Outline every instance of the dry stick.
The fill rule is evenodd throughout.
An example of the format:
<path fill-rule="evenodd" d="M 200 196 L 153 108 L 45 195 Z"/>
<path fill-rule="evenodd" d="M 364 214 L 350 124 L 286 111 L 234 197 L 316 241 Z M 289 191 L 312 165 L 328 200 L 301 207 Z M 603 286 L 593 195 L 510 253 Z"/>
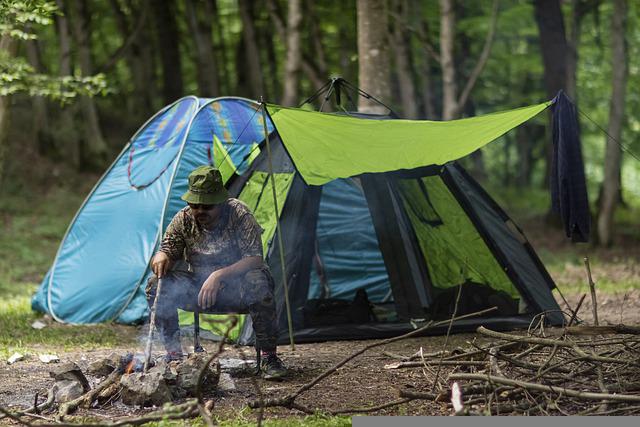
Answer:
<path fill-rule="evenodd" d="M 544 369 L 546 368 L 555 356 L 559 348 L 557 345 L 554 345 L 550 354 L 550 355 L 543 365 L 541 365 L 536 374 L 536 379 L 540 378 L 543 372 L 547 372 L 549 371 Z M 569 321 L 567 326 L 570 327 L 576 319 L 577 315 L 586 296 L 586 294 L 584 294 L 578 303 L 578 304 Z"/>
<path fill-rule="evenodd" d="M 640 327 L 636 326 L 631 326 L 620 324 L 621 325 L 599 326 L 575 326 L 567 328 L 566 333 L 570 335 L 602 335 L 617 334 L 640 335 Z"/>
<path fill-rule="evenodd" d="M 583 294 L 578 303 L 576 307 L 576 310 L 574 311 L 572 316 L 568 324 L 568 326 L 571 326 L 577 319 L 577 315 L 586 297 L 586 294 Z"/>
<path fill-rule="evenodd" d="M 261 389 L 256 379 L 255 375 L 250 376 L 250 381 L 258 397 L 259 408 L 257 416 L 257 427 L 261 427 L 263 421 L 264 415 L 264 397 Z M 241 359 L 246 362 L 246 356 L 243 349 L 240 353 Z"/>
<path fill-rule="evenodd" d="M 203 419 L 208 427 L 214 427 L 214 424 L 209 414 L 202 403 L 198 403 L 198 410 L 200 415 Z"/>
<path fill-rule="evenodd" d="M 204 365 L 200 370 L 198 377 L 195 393 L 199 404 L 203 404 L 202 391 L 202 384 L 204 379 L 205 373 L 209 368 L 210 363 L 221 354 L 224 350 L 224 345 L 231 331 L 237 324 L 238 320 L 237 316 L 232 316 L 219 344 L 216 352 L 211 355 L 207 360 Z"/>
<path fill-rule="evenodd" d="M 410 402 L 415 398 L 406 398 L 402 398 L 397 400 L 374 406 L 361 408 L 350 408 L 330 411 L 330 415 L 335 415 L 355 413 L 366 413 L 373 412 L 395 406 Z"/>
<path fill-rule="evenodd" d="M 550 392 L 556 394 L 588 400 L 609 400 L 629 402 L 640 402 L 640 396 L 636 395 L 616 394 L 588 392 L 547 385 L 516 380 L 509 379 L 509 378 L 480 374 L 454 373 L 449 376 L 448 380 L 479 380 L 486 381 L 490 383 L 496 383 L 520 387 L 529 390 L 533 390 L 545 392 Z"/>
<path fill-rule="evenodd" d="M 579 344 L 586 345 L 595 345 L 592 343 L 577 343 L 573 342 L 571 343 L 552 339 L 531 337 L 515 336 L 490 330 L 480 326 L 477 330 L 478 333 L 496 338 L 512 341 L 532 343 L 549 346 L 569 347 L 582 359 L 598 362 L 631 365 L 640 365 L 640 362 L 625 360 L 597 355 L 590 355 L 579 348 Z"/>
<path fill-rule="evenodd" d="M 555 346 L 575 348 L 579 346 L 592 346 L 595 344 L 591 341 L 579 341 L 573 342 L 561 341 L 556 339 L 532 337 L 513 335 L 499 332 L 488 329 L 482 326 L 477 328 L 476 332 L 480 334 L 503 340 L 533 344 L 538 344 L 542 346 Z M 610 342 L 596 342 L 595 345 L 601 346 L 610 345 Z"/>
<path fill-rule="evenodd" d="M 150 316 L 149 331 L 145 351 L 145 360 L 143 368 L 143 372 L 147 372 L 150 364 L 152 347 L 153 335 L 155 324 L 157 306 L 161 290 L 163 280 L 160 278 L 158 278 L 158 283 Z"/>
<path fill-rule="evenodd" d="M 588 279 L 592 302 L 592 306 L 595 326 L 599 326 L 597 307 L 597 301 L 595 288 L 595 284 L 593 281 L 588 257 L 584 257 L 584 262 L 587 272 Z"/>
<path fill-rule="evenodd" d="M 79 427 L 83 426 L 100 427 L 115 427 L 136 425 L 140 425 L 155 421 L 170 420 L 174 420 L 192 418 L 199 415 L 198 408 L 198 403 L 196 399 L 192 399 L 182 404 L 166 406 L 161 410 L 152 412 L 139 417 L 127 417 L 116 419 L 111 422 L 105 423 L 72 423 L 58 422 L 49 424 L 47 423 L 31 424 L 16 417 L 16 420 L 27 426 L 48 427 Z M 7 411 L 0 407 L 0 411 L 7 413 Z"/>
<path fill-rule="evenodd" d="M 440 360 L 429 361 L 425 360 L 424 362 L 420 361 L 404 362 L 399 362 L 396 364 L 390 366 L 386 369 L 396 369 L 407 368 L 424 367 L 425 364 L 429 366 L 484 366 L 486 362 L 478 360 Z"/>
<path fill-rule="evenodd" d="M 50 389 L 47 396 L 47 400 L 39 405 L 35 405 L 29 408 L 22 411 L 15 412 L 14 414 L 18 416 L 28 415 L 34 412 L 38 413 L 49 408 L 53 405 L 55 400 L 55 396 L 52 389 Z M 5 414 L 0 415 L 0 420 L 8 416 Z"/>
<path fill-rule="evenodd" d="M 459 354 L 444 358 L 445 361 L 456 360 L 474 356 L 477 355 L 486 353 L 486 349 L 479 346 L 479 345 L 470 342 L 466 342 L 469 344 L 478 349 L 478 350 L 466 352 L 461 354 Z M 504 350 L 519 346 L 521 345 L 521 343 L 513 342 L 510 342 L 497 345 L 491 342 L 490 347 L 494 347 L 500 350 Z"/>
<path fill-rule="evenodd" d="M 57 418 L 61 420 L 65 416 L 74 411 L 82 404 L 89 406 L 100 392 L 113 383 L 114 383 L 122 376 L 122 369 L 117 368 L 104 380 L 93 389 L 79 397 L 63 404 L 59 409 Z"/>
<path fill-rule="evenodd" d="M 462 285 L 459 285 L 453 311 L 448 327 L 442 351 L 446 351 L 451 329 L 452 329 L 453 320 L 457 313 L 459 302 L 461 296 L 462 290 Z M 438 365 L 438 368 L 432 385 L 431 392 L 434 392 L 437 385 L 442 365 Z M 440 361 L 442 362 L 445 354 L 443 354 Z"/>
<path fill-rule="evenodd" d="M 436 401 L 439 397 L 441 395 L 432 394 L 434 393 L 421 392 L 417 392 L 409 390 L 404 389 L 399 391 L 399 396 L 403 398 L 418 399 L 431 400 Z"/>
<path fill-rule="evenodd" d="M 28 426 L 30 426 L 33 425 L 28 422 L 23 420 L 17 415 L 12 413 L 6 409 L 0 406 L 0 410 L 4 415 L 4 416 L 9 418 L 19 423 Z"/>
<path fill-rule="evenodd" d="M 373 348 L 385 345 L 418 335 L 431 328 L 447 324 L 449 320 L 444 321 L 431 322 L 420 328 L 403 335 L 368 345 L 352 354 L 325 371 L 309 382 L 301 386 L 294 392 L 280 398 L 267 399 L 263 402 L 265 407 L 280 406 L 289 407 L 293 407 L 294 400 L 301 394 L 313 387 L 327 377 L 334 373 L 341 367 L 356 357 Z M 495 306 L 484 310 L 459 316 L 453 319 L 455 321 L 485 314 L 493 311 L 497 309 Z M 248 403 L 251 408 L 258 407 L 257 401 L 252 401 Z"/>

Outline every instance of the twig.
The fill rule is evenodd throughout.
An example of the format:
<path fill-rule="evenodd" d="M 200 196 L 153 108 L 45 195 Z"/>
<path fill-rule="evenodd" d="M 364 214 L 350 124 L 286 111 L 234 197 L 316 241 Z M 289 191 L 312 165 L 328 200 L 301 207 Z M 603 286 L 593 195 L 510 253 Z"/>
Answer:
<path fill-rule="evenodd" d="M 400 362 L 386 366 L 387 369 L 395 369 L 408 368 L 423 367 L 425 364 L 429 366 L 484 366 L 486 362 L 478 360 L 439 360 L 427 361 L 423 361 Z"/>
<path fill-rule="evenodd" d="M 38 413 L 51 407 L 55 400 L 55 396 L 52 389 L 50 389 L 47 396 L 47 400 L 39 405 L 35 405 L 25 410 L 16 412 L 13 414 L 20 416 L 27 415 L 33 413 Z M 5 414 L 0 415 L 0 420 L 8 416 Z"/>
<path fill-rule="evenodd" d="M 459 98 L 458 102 L 459 108 L 464 108 L 470 94 L 485 66 L 489 57 L 496 31 L 499 5 L 499 0 L 494 0 L 489 30 L 486 37 L 484 46 L 479 58 L 467 80 L 467 82 Z"/>
<path fill-rule="evenodd" d="M 262 403 L 264 407 L 282 406 L 292 408 L 295 400 L 298 396 L 313 387 L 327 377 L 334 373 L 341 367 L 356 357 L 373 348 L 386 345 L 398 341 L 418 335 L 431 328 L 447 324 L 449 320 L 444 321 L 431 322 L 420 328 L 403 335 L 367 345 L 363 348 L 353 353 L 319 375 L 311 381 L 301 386 L 295 391 L 283 397 L 269 399 L 265 399 Z M 497 309 L 495 306 L 484 310 L 459 316 L 453 319 L 455 321 L 471 317 L 478 316 L 488 313 Z M 254 408 L 258 407 L 260 403 L 254 400 L 249 402 L 249 407 Z"/>
<path fill-rule="evenodd" d="M 629 326 L 621 324 L 619 325 L 595 326 L 575 326 L 566 328 L 566 333 L 570 335 L 602 335 L 617 334 L 640 335 L 640 327 L 636 326 Z"/>
<path fill-rule="evenodd" d="M 17 422 L 26 426 L 30 426 L 33 425 L 24 420 L 23 420 L 18 416 L 12 413 L 4 408 L 0 406 L 0 412 L 1 412 L 7 417 Z"/>
<path fill-rule="evenodd" d="M 595 288 L 595 284 L 593 281 L 588 257 L 584 257 L 584 262 L 587 272 L 589 286 L 591 294 L 592 303 L 592 307 L 594 319 L 594 325 L 599 326 L 597 306 L 597 300 Z"/>
<path fill-rule="evenodd" d="M 436 401 L 441 396 L 432 393 L 424 392 L 417 392 L 409 390 L 404 389 L 399 391 L 399 396 L 403 398 L 419 399 Z"/>
<path fill-rule="evenodd" d="M 256 379 L 255 375 L 250 376 L 250 381 L 258 397 L 258 401 L 259 405 L 258 407 L 257 422 L 256 421 L 257 427 L 260 427 L 262 424 L 264 416 L 264 397 L 261 389 Z M 240 353 L 242 360 L 246 362 L 246 356 L 243 350 Z"/>
<path fill-rule="evenodd" d="M 501 376 L 504 376 L 498 364 L 497 359 L 498 352 L 497 348 L 493 347 L 489 350 L 490 357 L 489 358 L 490 364 L 492 371 L 496 373 Z"/>
<path fill-rule="evenodd" d="M 330 411 L 330 415 L 335 415 L 355 413 L 366 413 L 378 411 L 384 409 L 395 406 L 410 402 L 415 398 L 402 398 L 397 400 L 374 406 L 362 408 L 350 408 Z"/>
<path fill-rule="evenodd" d="M 58 419 L 62 420 L 65 416 L 74 411 L 81 405 L 90 406 L 93 401 L 102 390 L 114 383 L 122 376 L 122 367 L 117 367 L 109 376 L 93 389 L 88 391 L 88 392 L 77 398 L 61 405 L 58 412 Z"/>
<path fill-rule="evenodd" d="M 450 334 L 452 328 L 453 320 L 456 316 L 461 295 L 462 291 L 462 284 L 459 284 L 458 290 L 451 319 L 448 326 L 446 335 L 442 351 L 445 352 L 446 350 Z M 438 368 L 432 384 L 431 392 L 434 392 L 436 387 L 437 386 L 442 365 L 438 365 Z M 444 353 L 441 357 L 440 362 L 442 362 L 444 357 Z"/>
<path fill-rule="evenodd" d="M 204 365 L 200 370 L 198 377 L 195 393 L 199 404 L 203 404 L 202 391 L 202 386 L 206 372 L 209 368 L 210 363 L 221 354 L 224 350 L 224 346 L 232 329 L 236 326 L 238 320 L 237 316 L 233 316 L 229 318 L 229 322 L 216 351 L 206 361 Z"/>
<path fill-rule="evenodd" d="M 573 313 L 568 325 L 569 326 L 570 326 L 576 321 L 577 317 L 577 315 L 586 297 L 586 294 L 583 294 L 578 303 L 575 310 Z"/>
<path fill-rule="evenodd" d="M 509 378 L 480 374 L 454 373 L 449 376 L 449 380 L 482 380 L 491 383 L 496 383 L 514 386 L 526 389 L 552 393 L 581 399 L 594 400 L 609 400 L 631 402 L 640 402 L 640 396 L 635 395 L 617 394 L 586 392 L 559 387 L 510 379 Z"/>

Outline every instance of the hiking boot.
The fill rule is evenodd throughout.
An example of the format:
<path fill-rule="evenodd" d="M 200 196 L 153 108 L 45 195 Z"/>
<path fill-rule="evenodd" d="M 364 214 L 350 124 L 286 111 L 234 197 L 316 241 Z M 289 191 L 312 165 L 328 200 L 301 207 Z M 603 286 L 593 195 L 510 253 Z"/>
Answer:
<path fill-rule="evenodd" d="M 275 353 L 264 355 L 263 354 L 260 367 L 262 371 L 262 375 L 264 379 L 278 379 L 286 376 L 288 372 L 282 361 L 278 357 Z"/>

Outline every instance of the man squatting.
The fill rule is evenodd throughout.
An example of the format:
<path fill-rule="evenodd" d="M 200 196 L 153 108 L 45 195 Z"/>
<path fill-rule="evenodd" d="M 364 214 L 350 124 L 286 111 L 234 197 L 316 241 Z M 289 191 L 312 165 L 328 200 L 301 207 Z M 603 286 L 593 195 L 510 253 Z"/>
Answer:
<path fill-rule="evenodd" d="M 248 312 L 251 317 L 257 344 L 262 353 L 261 369 L 265 378 L 272 379 L 284 376 L 287 371 L 276 353 L 277 323 L 274 296 L 274 282 L 268 267 L 264 264 L 261 236 L 263 230 L 247 207 L 240 201 L 229 196 L 219 171 L 211 166 L 199 166 L 188 176 L 188 191 L 181 198 L 189 204 L 174 216 L 165 233 L 159 250 L 154 256 L 151 263 L 153 274 L 149 279 L 146 291 L 148 305 L 152 307 L 159 277 L 163 282 L 156 310 L 156 324 L 161 333 L 168 359 L 180 359 L 182 355 L 177 308 L 194 312 L 197 305 L 203 313 L 238 312 Z"/>

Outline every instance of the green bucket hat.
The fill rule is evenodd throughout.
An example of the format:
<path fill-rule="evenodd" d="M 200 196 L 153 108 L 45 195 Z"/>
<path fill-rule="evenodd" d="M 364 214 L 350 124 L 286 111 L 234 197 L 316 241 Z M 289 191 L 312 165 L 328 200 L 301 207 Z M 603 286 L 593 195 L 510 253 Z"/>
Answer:
<path fill-rule="evenodd" d="M 209 205 L 221 203 L 229 198 L 228 192 L 223 183 L 220 171 L 212 166 L 204 165 L 198 167 L 191 172 L 188 178 L 188 191 L 180 197 L 188 203 Z"/>

